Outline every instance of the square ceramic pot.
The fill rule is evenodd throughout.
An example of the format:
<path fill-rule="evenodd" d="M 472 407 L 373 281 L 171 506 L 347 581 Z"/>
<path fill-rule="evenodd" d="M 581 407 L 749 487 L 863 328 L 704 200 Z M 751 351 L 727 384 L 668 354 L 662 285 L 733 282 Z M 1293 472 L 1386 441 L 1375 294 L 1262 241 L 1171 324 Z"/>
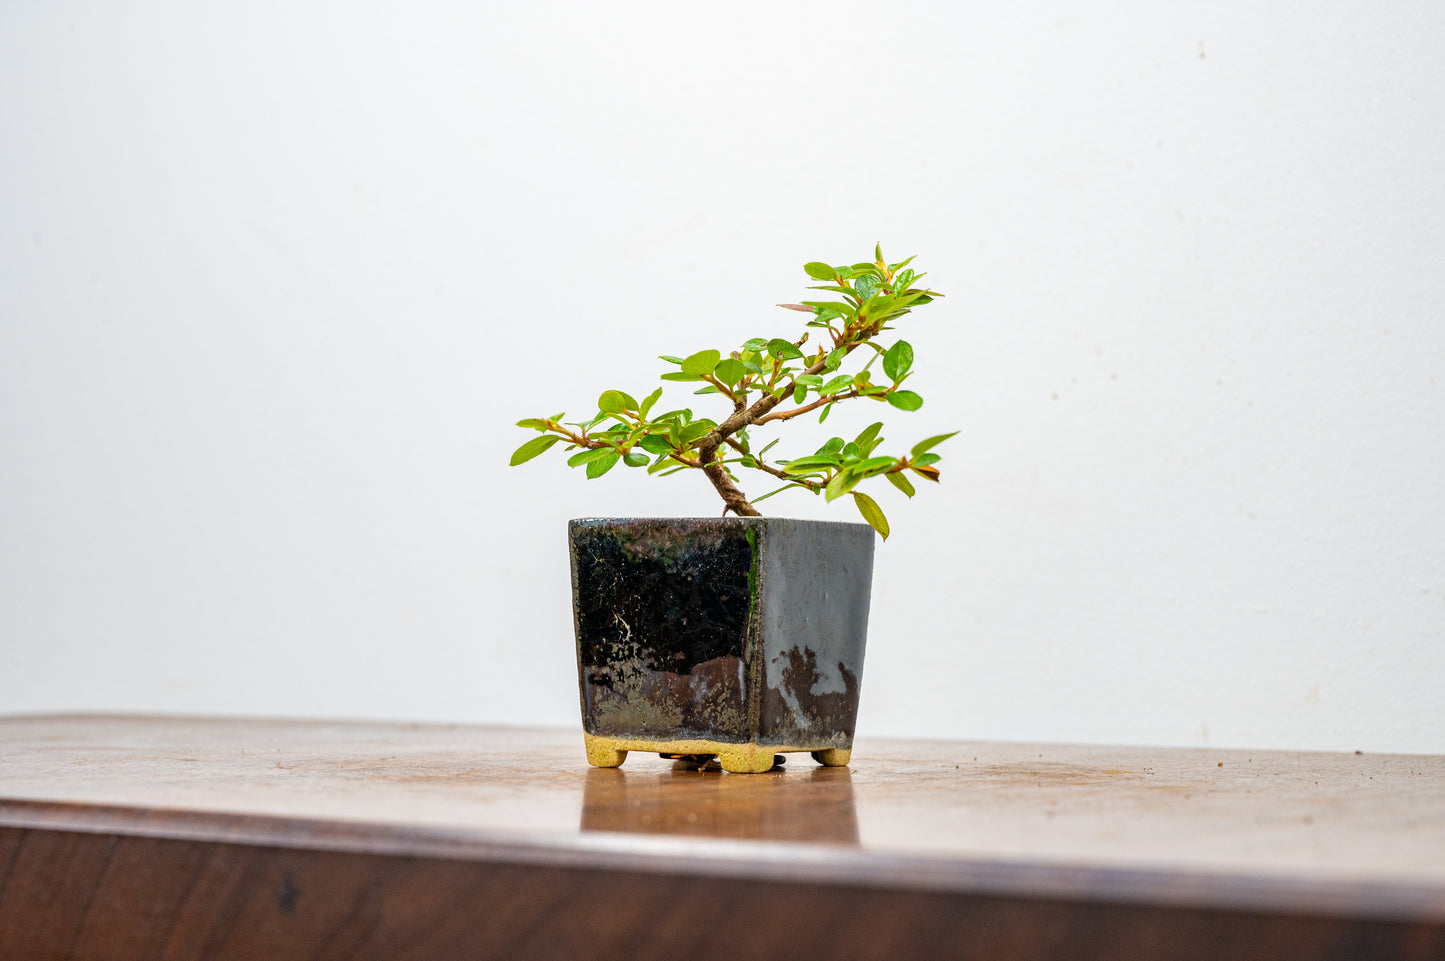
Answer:
<path fill-rule="evenodd" d="M 583 519 L 569 522 L 569 535 L 582 716 L 589 763 L 603 767 L 620 766 L 628 751 L 716 755 L 726 771 L 766 771 L 777 753 L 810 752 L 823 764 L 846 765 L 851 751 L 865 649 L 874 541 L 869 525 L 784 519 L 727 517 L 718 519 Z"/>

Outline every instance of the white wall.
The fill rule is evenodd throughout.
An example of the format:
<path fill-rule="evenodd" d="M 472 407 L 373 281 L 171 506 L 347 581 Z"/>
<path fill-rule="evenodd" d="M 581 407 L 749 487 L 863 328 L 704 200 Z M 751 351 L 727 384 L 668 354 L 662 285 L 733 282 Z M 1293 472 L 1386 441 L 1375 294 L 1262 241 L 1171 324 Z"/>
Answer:
<path fill-rule="evenodd" d="M 10 0 L 0 5 L 0 712 L 108 710 L 347 716 L 576 724 L 564 523 L 572 515 L 715 514 L 714 495 L 697 476 L 655 481 L 621 468 L 591 484 L 552 457 L 509 470 L 518 417 L 585 411 L 604 387 L 647 392 L 662 368 L 653 357 L 790 331 L 798 318 L 770 305 L 801 296 L 803 262 L 915 253 L 948 298 L 907 321 L 926 407 L 889 428 L 901 444 L 951 428 L 942 484 L 909 503 L 883 489 L 896 534 L 879 551 L 861 731 L 869 734 L 1445 752 L 1445 159 L 1445 5 L 1401 4 L 764 4 L 118 3 Z M 851 507 L 782 496 L 769 503 L 798 516 L 854 519 Z"/>

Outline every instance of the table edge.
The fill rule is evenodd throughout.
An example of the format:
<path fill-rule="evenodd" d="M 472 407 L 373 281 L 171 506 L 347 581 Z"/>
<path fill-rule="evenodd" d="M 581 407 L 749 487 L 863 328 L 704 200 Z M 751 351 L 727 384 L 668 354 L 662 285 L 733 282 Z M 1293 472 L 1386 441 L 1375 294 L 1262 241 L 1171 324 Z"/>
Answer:
<path fill-rule="evenodd" d="M 1445 923 L 1445 885 L 1298 878 L 1294 876 L 1101 866 L 1078 863 L 948 858 L 881 852 L 838 845 L 589 832 L 567 835 L 493 832 L 463 827 L 409 825 L 361 820 L 328 820 L 264 814 L 0 798 L 0 829 L 121 835 L 201 843 L 213 843 L 620 872 L 731 878 L 855 888 L 877 888 L 1076 902 L 1378 920 Z"/>

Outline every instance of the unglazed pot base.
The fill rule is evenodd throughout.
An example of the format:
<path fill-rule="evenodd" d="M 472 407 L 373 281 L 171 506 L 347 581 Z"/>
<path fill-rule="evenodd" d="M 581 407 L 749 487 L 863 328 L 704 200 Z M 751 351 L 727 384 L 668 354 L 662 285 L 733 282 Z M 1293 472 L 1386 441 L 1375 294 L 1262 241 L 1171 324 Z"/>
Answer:
<path fill-rule="evenodd" d="M 587 760 L 592 766 L 606 768 L 621 767 L 630 751 L 663 754 L 715 754 L 723 770 L 732 773 L 762 773 L 772 769 L 775 754 L 808 752 L 820 764 L 831 767 L 848 766 L 852 750 L 835 748 L 815 749 L 807 746 L 739 744 L 700 739 L 676 740 L 654 740 L 606 737 L 584 733 Z"/>

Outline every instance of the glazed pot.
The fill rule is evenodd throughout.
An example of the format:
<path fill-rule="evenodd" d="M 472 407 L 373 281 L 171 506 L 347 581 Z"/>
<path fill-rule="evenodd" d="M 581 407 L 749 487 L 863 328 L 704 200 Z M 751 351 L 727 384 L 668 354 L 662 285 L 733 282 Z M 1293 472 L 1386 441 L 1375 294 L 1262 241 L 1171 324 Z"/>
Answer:
<path fill-rule="evenodd" d="M 851 752 L 865 649 L 874 538 L 869 525 L 755 517 L 713 519 L 579 519 L 568 523 L 582 716 L 588 761 L 597 767 L 618 767 L 630 751 L 716 756 L 725 771 L 760 772 L 772 768 L 775 753 L 809 752 L 825 766 L 847 765 Z"/>

